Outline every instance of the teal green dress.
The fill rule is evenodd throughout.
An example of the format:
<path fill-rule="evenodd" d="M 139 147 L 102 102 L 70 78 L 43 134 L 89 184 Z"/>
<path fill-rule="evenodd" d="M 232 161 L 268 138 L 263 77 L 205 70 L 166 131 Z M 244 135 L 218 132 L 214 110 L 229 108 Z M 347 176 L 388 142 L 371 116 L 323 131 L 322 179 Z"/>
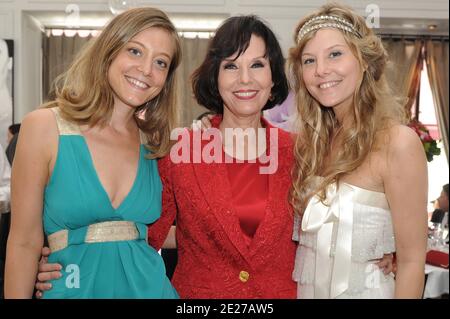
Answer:
<path fill-rule="evenodd" d="M 147 149 L 141 143 L 138 171 L 132 188 L 118 208 L 114 208 L 97 175 L 86 141 L 80 132 L 79 127 L 62 119 L 59 114 L 59 109 L 53 108 L 60 132 L 57 158 L 51 178 L 45 190 L 43 214 L 44 230 L 47 235 L 66 229 L 68 230 L 68 246 L 49 255 L 49 263 L 58 263 L 62 265 L 62 278 L 50 281 L 52 289 L 44 293 L 44 298 L 179 298 L 166 275 L 164 263 L 159 253 L 147 244 L 147 224 L 153 223 L 160 217 L 162 188 L 156 160 L 146 160 Z M 139 233 L 139 238 L 135 240 L 92 243 L 84 243 L 87 228 L 89 225 L 105 221 L 130 221 L 135 223 Z"/>

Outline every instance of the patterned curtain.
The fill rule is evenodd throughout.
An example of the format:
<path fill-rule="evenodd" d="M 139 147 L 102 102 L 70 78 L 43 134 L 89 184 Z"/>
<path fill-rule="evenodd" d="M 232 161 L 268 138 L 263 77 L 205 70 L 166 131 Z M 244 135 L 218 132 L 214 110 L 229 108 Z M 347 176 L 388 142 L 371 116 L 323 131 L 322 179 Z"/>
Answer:
<path fill-rule="evenodd" d="M 394 39 L 390 38 L 390 39 L 383 40 L 383 44 L 387 51 L 389 56 L 389 62 L 386 71 L 386 75 L 388 82 L 394 93 L 400 97 L 407 99 L 405 106 L 405 110 L 409 118 L 411 118 L 411 109 L 415 102 L 420 83 L 420 75 L 422 68 L 422 62 L 421 53 L 423 45 L 421 40 L 416 40 Z"/>
<path fill-rule="evenodd" d="M 52 89 L 52 85 L 57 76 L 64 72 L 72 61 L 75 56 L 79 51 L 93 36 L 81 37 L 77 34 L 71 37 L 63 35 L 59 36 L 55 36 L 50 34 L 51 35 L 44 35 L 42 44 L 43 48 L 43 75 L 42 87 L 43 91 L 43 101 L 45 102 L 49 99 L 49 95 Z"/>
<path fill-rule="evenodd" d="M 205 57 L 207 50 L 209 39 L 199 38 L 200 37 L 192 38 L 187 38 L 182 36 L 181 39 L 182 52 L 183 56 L 181 66 L 180 64 L 177 81 L 178 83 L 178 100 L 181 114 L 180 118 L 182 127 L 189 127 L 196 118 L 201 114 L 209 110 L 197 104 L 193 96 L 190 77 L 195 69 L 201 64 Z"/>
<path fill-rule="evenodd" d="M 426 60 L 429 79 L 434 102 L 437 120 L 445 151 L 447 156 L 447 161 L 449 158 L 449 82 L 449 41 L 442 41 L 428 40 L 426 43 Z"/>

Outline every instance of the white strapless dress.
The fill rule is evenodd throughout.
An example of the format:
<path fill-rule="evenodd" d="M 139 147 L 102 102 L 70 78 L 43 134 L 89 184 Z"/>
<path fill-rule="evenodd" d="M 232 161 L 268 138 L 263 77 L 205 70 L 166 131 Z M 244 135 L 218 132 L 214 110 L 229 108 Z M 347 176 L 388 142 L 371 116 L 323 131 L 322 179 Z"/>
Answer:
<path fill-rule="evenodd" d="M 327 205 L 322 204 L 317 197 L 313 197 L 308 204 L 301 222 L 299 218 L 295 218 L 293 239 L 300 242 L 297 249 L 293 278 L 298 284 L 298 298 L 303 299 L 317 298 L 322 299 L 337 298 L 381 299 L 394 298 L 394 279 L 392 274 L 384 275 L 374 263 L 384 255 L 395 251 L 395 244 L 390 209 L 385 194 L 380 192 L 371 191 L 345 183 L 340 183 L 338 190 L 335 184 L 329 185 L 327 192 Z"/>

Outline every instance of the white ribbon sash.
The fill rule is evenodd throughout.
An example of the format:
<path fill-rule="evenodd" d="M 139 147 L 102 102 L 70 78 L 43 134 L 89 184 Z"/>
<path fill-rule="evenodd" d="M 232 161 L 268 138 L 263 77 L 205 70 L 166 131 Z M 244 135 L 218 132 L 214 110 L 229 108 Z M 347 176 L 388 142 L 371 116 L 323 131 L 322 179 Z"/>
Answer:
<path fill-rule="evenodd" d="M 353 219 L 353 200 L 354 189 L 345 183 L 340 184 L 339 191 L 337 191 L 335 183 L 328 186 L 327 191 L 327 200 L 331 201 L 329 206 L 324 205 L 317 196 L 311 198 L 305 210 L 302 221 L 302 231 L 317 234 L 315 278 L 314 289 L 315 287 L 315 298 L 322 299 L 335 298 L 347 290 L 350 274 L 352 243 Z M 337 227 L 337 234 L 335 247 L 332 247 L 332 241 L 333 227 Z"/>

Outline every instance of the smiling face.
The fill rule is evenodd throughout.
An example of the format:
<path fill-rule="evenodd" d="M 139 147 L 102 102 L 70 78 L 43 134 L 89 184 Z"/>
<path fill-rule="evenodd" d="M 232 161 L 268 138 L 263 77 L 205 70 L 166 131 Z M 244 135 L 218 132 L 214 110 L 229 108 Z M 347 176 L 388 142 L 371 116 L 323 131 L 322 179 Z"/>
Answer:
<path fill-rule="evenodd" d="M 259 116 L 261 111 L 269 99 L 272 86 L 273 88 L 272 75 L 269 60 L 266 56 L 266 46 L 262 38 L 252 35 L 247 50 L 236 58 L 236 54 L 229 57 L 223 60 L 220 65 L 218 77 L 218 88 L 224 104 L 224 117 L 231 113 L 237 117 Z"/>
<path fill-rule="evenodd" d="M 140 32 L 129 41 L 124 46 L 112 62 L 108 71 L 108 81 L 114 93 L 115 105 L 119 103 L 135 108 L 146 103 L 157 96 L 164 87 L 167 77 L 174 50 L 173 40 L 169 32 L 161 28 L 149 28 Z"/>
<path fill-rule="evenodd" d="M 335 112 L 339 110 L 347 111 L 352 103 L 353 95 L 361 79 L 361 70 L 359 62 L 354 55 L 346 42 L 342 33 L 335 29 L 320 29 L 306 44 L 302 53 L 302 76 L 306 87 L 310 94 L 322 105 L 328 107 L 333 107 Z"/>

